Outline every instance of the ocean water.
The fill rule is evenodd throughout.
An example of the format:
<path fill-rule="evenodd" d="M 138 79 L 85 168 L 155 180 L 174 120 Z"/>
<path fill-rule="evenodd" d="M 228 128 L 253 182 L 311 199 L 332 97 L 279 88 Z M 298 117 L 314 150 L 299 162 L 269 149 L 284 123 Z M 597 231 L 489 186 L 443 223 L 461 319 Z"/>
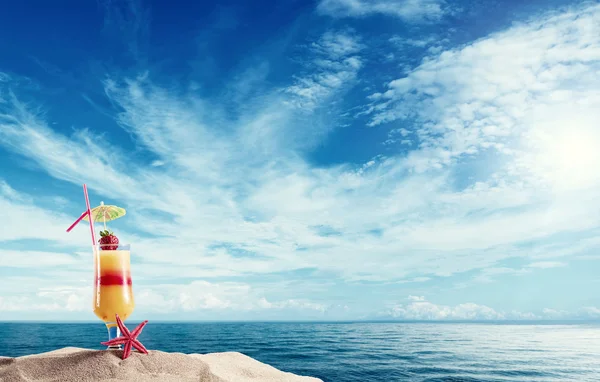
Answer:
<path fill-rule="evenodd" d="M 196 353 L 238 351 L 285 371 L 318 377 L 327 382 L 448 381 L 600 381 L 600 324 L 559 325 L 551 324 L 411 323 L 158 323 L 150 322 L 139 337 L 147 348 L 171 352 Z M 106 331 L 102 324 L 82 323 L 49 324 L 45 323 L 0 323 L 0 356 L 17 356 L 48 351 L 68 346 L 102 349 L 100 342 L 106 340 Z M 128 327 L 132 328 L 138 323 L 128 322 Z"/>

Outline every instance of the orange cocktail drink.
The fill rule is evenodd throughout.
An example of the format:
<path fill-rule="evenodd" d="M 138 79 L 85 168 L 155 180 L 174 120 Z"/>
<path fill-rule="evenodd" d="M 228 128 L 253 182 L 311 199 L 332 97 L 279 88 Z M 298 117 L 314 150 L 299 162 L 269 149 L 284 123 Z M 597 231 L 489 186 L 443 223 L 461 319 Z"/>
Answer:
<path fill-rule="evenodd" d="M 114 245 L 103 245 L 102 244 L 94 246 L 94 293 L 93 310 L 96 316 L 105 322 L 109 332 L 109 340 L 119 335 L 118 329 L 116 323 L 116 313 L 124 321 L 130 316 L 133 311 L 135 306 L 132 285 L 130 266 L 130 246 L 122 244 Z"/>

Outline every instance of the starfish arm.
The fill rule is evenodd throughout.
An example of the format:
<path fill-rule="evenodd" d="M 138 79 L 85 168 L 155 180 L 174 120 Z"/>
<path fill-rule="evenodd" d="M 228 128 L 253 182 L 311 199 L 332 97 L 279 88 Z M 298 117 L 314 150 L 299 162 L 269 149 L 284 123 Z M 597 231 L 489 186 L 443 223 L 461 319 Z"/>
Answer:
<path fill-rule="evenodd" d="M 131 341 L 132 346 L 142 353 L 147 354 L 148 354 L 148 352 L 144 345 L 136 339 L 135 339 Z"/>
<path fill-rule="evenodd" d="M 118 337 L 111 340 L 105 342 L 101 342 L 102 345 L 111 346 L 116 345 L 120 345 L 125 343 L 130 340 L 129 339 L 125 337 Z"/>
<path fill-rule="evenodd" d="M 126 328 L 118 314 L 116 314 L 116 318 L 117 324 L 120 330 L 124 337 L 130 338 L 130 333 L 128 329 Z"/>
<path fill-rule="evenodd" d="M 132 342 L 130 341 L 128 341 L 125 345 L 124 347 L 122 359 L 124 360 L 124 359 L 128 358 L 131 352 Z"/>
<path fill-rule="evenodd" d="M 142 331 L 144 327 L 148 322 L 148 320 L 145 320 L 145 321 L 139 324 L 131 333 L 131 337 L 132 339 L 136 339 L 137 337 Z"/>

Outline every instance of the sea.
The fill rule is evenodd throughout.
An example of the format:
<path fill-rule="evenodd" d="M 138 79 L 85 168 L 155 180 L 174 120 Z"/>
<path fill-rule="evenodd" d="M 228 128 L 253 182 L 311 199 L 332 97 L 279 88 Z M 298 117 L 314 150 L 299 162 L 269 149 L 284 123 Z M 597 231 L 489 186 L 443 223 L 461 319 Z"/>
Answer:
<path fill-rule="evenodd" d="M 171 352 L 198 353 L 237 351 L 282 370 L 302 375 L 318 377 L 326 382 L 366 382 L 407 381 L 433 382 L 557 381 L 600 381 L 600 323 L 560 324 L 536 323 L 442 323 L 408 322 L 267 322 L 236 322 L 166 323 L 150 322 L 139 337 L 148 349 Z M 103 349 L 101 342 L 106 340 L 107 332 L 102 323 L 5 323 L 0 323 L 0 356 L 18 356 L 49 351 L 68 346 Z M 136 322 L 127 322 L 128 327 L 135 328 Z"/>

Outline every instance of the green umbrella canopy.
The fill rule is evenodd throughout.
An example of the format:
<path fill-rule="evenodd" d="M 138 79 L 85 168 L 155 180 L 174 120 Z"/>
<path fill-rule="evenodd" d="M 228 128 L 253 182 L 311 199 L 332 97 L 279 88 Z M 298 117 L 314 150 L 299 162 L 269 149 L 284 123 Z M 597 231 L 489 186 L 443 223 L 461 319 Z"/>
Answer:
<path fill-rule="evenodd" d="M 126 214 L 126 209 L 113 205 L 105 205 L 101 201 L 101 205 L 92 209 L 91 210 L 91 215 L 95 222 L 104 222 L 106 230 L 106 222 L 120 218 Z M 82 220 L 88 221 L 87 214 Z"/>

